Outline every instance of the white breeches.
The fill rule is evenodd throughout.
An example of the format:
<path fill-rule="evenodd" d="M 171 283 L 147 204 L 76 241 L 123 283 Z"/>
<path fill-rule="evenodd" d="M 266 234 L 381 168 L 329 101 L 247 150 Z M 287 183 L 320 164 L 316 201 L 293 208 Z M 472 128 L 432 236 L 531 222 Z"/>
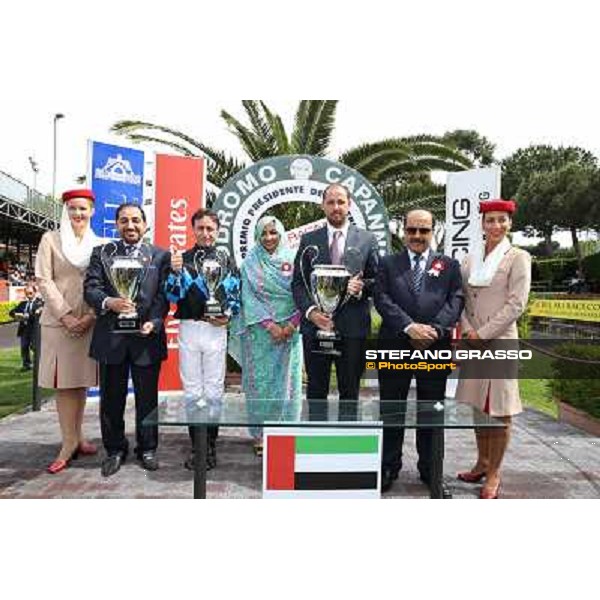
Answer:
<path fill-rule="evenodd" d="M 226 366 L 227 344 L 227 328 L 214 326 L 204 321 L 186 320 L 180 320 L 179 339 L 179 369 L 185 395 L 187 400 L 203 400 L 210 404 L 221 401 L 223 395 Z"/>

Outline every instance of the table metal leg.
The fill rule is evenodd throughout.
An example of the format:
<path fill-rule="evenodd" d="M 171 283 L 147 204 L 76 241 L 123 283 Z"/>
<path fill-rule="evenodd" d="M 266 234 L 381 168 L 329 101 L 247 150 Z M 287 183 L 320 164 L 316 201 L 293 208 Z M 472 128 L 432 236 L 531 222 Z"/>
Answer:
<path fill-rule="evenodd" d="M 194 499 L 206 499 L 206 471 L 207 449 L 207 425 L 199 425 L 194 427 Z"/>
<path fill-rule="evenodd" d="M 444 448 L 444 427 L 433 427 L 432 446 L 432 455 L 430 497 L 434 499 L 443 499 L 443 470 Z"/>

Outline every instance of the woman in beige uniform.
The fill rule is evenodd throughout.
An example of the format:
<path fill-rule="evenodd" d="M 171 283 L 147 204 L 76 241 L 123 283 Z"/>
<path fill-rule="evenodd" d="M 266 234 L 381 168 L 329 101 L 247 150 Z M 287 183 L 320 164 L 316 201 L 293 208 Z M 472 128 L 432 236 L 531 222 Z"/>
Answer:
<path fill-rule="evenodd" d="M 97 450 L 93 444 L 86 442 L 82 433 L 82 424 L 86 398 L 87 388 L 97 384 L 97 363 L 88 356 L 93 324 L 95 319 L 93 311 L 83 300 L 83 280 L 93 247 L 101 242 L 91 230 L 90 223 L 95 199 L 92 190 L 83 189 L 65 192 L 62 197 L 63 207 L 59 231 L 51 231 L 44 234 L 37 252 L 35 268 L 36 280 L 45 303 L 40 321 L 41 329 L 41 343 L 39 373 L 39 386 L 56 390 L 56 403 L 62 439 L 62 446 L 56 459 L 48 468 L 48 472 L 55 474 L 66 468 L 71 460 L 79 454 L 95 454 Z"/>
<path fill-rule="evenodd" d="M 461 321 L 464 336 L 470 340 L 481 340 L 485 347 L 486 341 L 518 339 L 517 320 L 526 308 L 531 284 L 531 256 L 526 252 L 512 246 L 507 236 L 512 224 L 512 216 L 516 208 L 514 201 L 492 200 L 481 202 L 482 225 L 485 241 L 483 253 L 468 255 L 462 265 L 463 285 L 465 297 L 465 308 Z M 522 411 L 517 378 L 503 379 L 484 379 L 460 378 L 456 394 L 457 400 L 471 404 L 506 423 L 504 428 L 475 428 L 479 456 L 473 470 L 457 474 L 460 480 L 470 483 L 477 483 L 486 478 L 480 494 L 481 499 L 497 499 L 500 486 L 500 468 L 509 440 L 512 416 Z"/>

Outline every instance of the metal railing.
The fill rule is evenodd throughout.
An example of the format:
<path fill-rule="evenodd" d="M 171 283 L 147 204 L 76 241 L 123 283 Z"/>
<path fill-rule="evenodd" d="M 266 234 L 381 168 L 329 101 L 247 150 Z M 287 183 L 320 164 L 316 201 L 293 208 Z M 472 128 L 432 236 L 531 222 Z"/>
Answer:
<path fill-rule="evenodd" d="M 0 170 L 0 196 L 10 201 L 21 205 L 24 207 L 45 217 L 56 219 L 58 214 L 57 203 L 49 196 L 47 196 L 34 189 L 17 179 Z"/>

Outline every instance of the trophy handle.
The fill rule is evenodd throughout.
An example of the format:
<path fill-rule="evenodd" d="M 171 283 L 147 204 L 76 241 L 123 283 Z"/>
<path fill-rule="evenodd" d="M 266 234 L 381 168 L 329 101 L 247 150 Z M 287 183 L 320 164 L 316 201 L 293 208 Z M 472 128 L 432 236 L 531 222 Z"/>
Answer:
<path fill-rule="evenodd" d="M 115 290 L 118 295 L 118 292 L 115 287 L 110 273 L 110 267 L 112 259 L 118 251 L 118 246 L 114 241 L 110 241 L 102 246 L 100 250 L 100 259 L 107 279 L 110 284 Z"/>
<path fill-rule="evenodd" d="M 358 276 L 362 277 L 363 273 L 363 260 L 361 250 L 355 247 L 350 247 L 344 252 L 343 263 L 349 274 L 353 277 Z M 344 297 L 337 308 L 340 309 L 348 302 L 351 296 L 347 291 Z"/>
<path fill-rule="evenodd" d="M 357 275 L 362 275 L 363 269 L 362 270 L 363 263 L 363 259 L 361 251 L 355 247 L 351 247 L 346 250 L 342 262 L 348 271 L 353 277 Z"/>
<path fill-rule="evenodd" d="M 103 245 L 100 250 L 100 259 L 103 266 L 107 274 L 109 273 L 110 265 L 108 262 L 116 253 L 118 248 L 115 242 L 111 241 Z"/>
<path fill-rule="evenodd" d="M 196 276 L 199 276 L 201 273 L 201 269 L 200 267 L 206 253 L 204 249 L 202 248 L 195 252 L 192 258 L 192 263 L 194 268 L 196 272 Z"/>
<path fill-rule="evenodd" d="M 148 267 L 152 260 L 152 252 L 150 248 L 146 243 L 142 243 L 139 248 L 139 255 L 142 259 L 144 267 L 145 267 L 141 275 L 138 279 L 137 285 L 135 291 L 134 298 L 137 296 L 147 276 L 149 271 Z"/>
<path fill-rule="evenodd" d="M 303 282 L 305 286 L 307 292 L 312 298 L 312 287 L 307 280 L 304 265 L 305 254 L 310 250 L 313 252 L 312 260 L 309 256 L 311 270 L 314 265 L 317 258 L 320 252 L 318 247 L 315 245 L 308 245 L 303 251 L 301 255 L 300 264 L 300 269 L 302 277 Z"/>
<path fill-rule="evenodd" d="M 229 255 L 227 251 L 220 247 L 215 248 L 215 257 L 217 261 L 221 267 L 221 281 L 223 281 L 229 272 Z"/>

